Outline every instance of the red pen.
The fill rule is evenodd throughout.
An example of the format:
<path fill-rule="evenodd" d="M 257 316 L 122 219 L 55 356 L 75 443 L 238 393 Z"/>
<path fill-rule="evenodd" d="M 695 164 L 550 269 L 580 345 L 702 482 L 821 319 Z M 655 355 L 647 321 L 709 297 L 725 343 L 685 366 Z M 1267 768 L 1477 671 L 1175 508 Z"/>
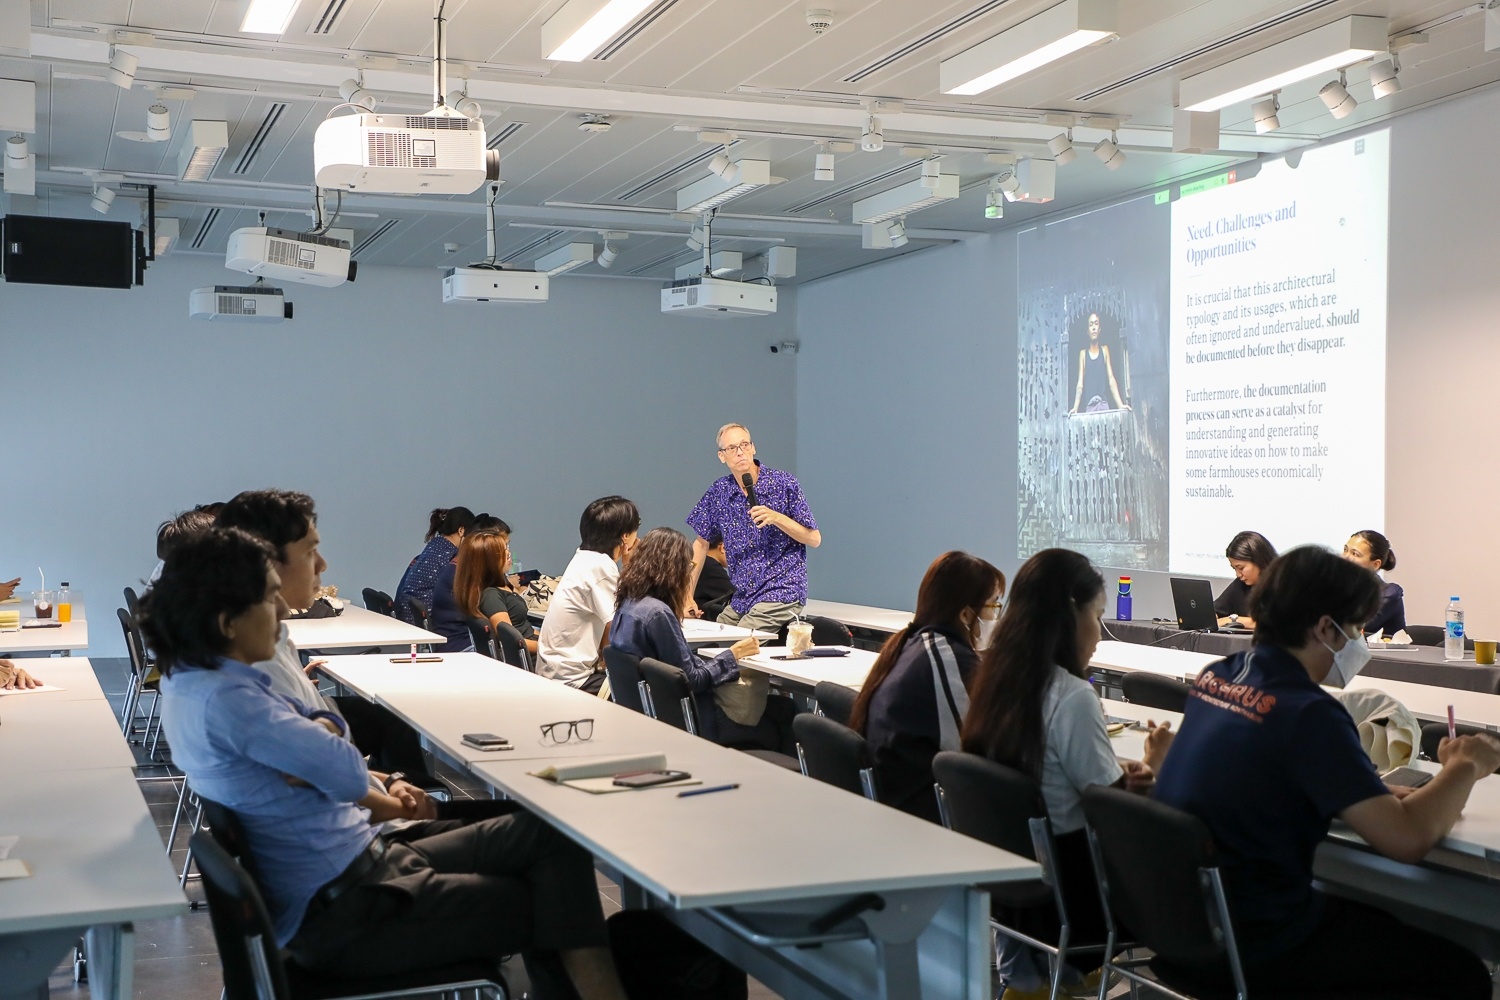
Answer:
<path fill-rule="evenodd" d="M 1451 704 L 1447 706 L 1448 724 L 1448 735 L 1450 739 L 1457 737 L 1454 708 Z"/>

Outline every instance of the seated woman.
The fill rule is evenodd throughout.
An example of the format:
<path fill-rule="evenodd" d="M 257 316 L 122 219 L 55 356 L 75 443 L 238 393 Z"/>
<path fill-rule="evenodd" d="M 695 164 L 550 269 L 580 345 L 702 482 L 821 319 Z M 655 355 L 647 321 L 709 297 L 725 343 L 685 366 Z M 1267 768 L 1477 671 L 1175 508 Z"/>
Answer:
<path fill-rule="evenodd" d="M 438 575 L 456 558 L 458 546 L 466 532 L 472 529 L 475 516 L 467 507 L 435 508 L 430 514 L 424 549 L 411 562 L 402 577 L 395 593 L 395 617 L 410 624 L 417 624 L 407 606 L 406 598 L 411 597 L 419 600 L 429 614 L 433 612 L 434 598 L 433 594 Z"/>
<path fill-rule="evenodd" d="M 1371 570 L 1379 575 L 1396 567 L 1396 556 L 1386 536 L 1377 531 L 1367 529 L 1357 532 L 1345 543 L 1342 554 L 1345 559 Z M 1384 581 L 1382 576 L 1382 598 L 1378 611 L 1364 623 L 1363 630 L 1366 635 L 1392 635 L 1406 627 L 1403 589 L 1399 584 Z"/>
<path fill-rule="evenodd" d="M 1341 819 L 1381 855 L 1414 865 L 1453 828 L 1475 783 L 1500 765 L 1500 745 L 1481 735 L 1445 739 L 1437 752 L 1443 769 L 1422 789 L 1391 792 L 1376 773 L 1350 715 L 1322 685 L 1346 686 L 1370 658 L 1360 630 L 1382 604 L 1379 579 L 1320 547 L 1295 548 L 1272 564 L 1251 596 L 1256 628 L 1253 647 L 1210 665 L 1199 676 L 1171 753 L 1160 770 L 1154 797 L 1200 818 L 1215 838 L 1249 994 L 1295 987 L 1298 996 L 1342 996 L 1488 1000 L 1493 990 L 1483 961 L 1456 944 L 1365 904 L 1325 894 L 1314 886 L 1313 858 L 1335 818 Z M 1186 970 L 1197 977 L 1227 982 L 1228 969 Z"/>
<path fill-rule="evenodd" d="M 1084 826 L 1081 791 L 1093 784 L 1115 785 L 1142 792 L 1148 790 L 1172 740 L 1168 725 L 1150 727 L 1144 762 L 1117 760 L 1108 734 L 1103 709 L 1088 680 L 1089 662 L 1100 640 L 1105 597 L 1103 578 L 1086 557 L 1064 548 L 1039 551 L 1020 568 L 1010 590 L 1008 604 L 982 660 L 962 735 L 963 749 L 1017 769 L 1038 780 L 1055 837 L 1057 866 L 1075 943 L 1103 943 L 1106 930 Z M 1048 967 L 1043 954 L 1008 937 L 1001 946 L 1001 973 L 1009 1000 L 1047 995 Z M 1021 930 L 1043 939 L 1056 939 L 1058 924 L 1054 911 L 1031 911 L 1018 915 Z M 1077 970 L 1064 970 L 1066 979 L 1077 979 Z"/>
<path fill-rule="evenodd" d="M 1220 624 L 1253 628 L 1255 623 L 1249 613 L 1250 593 L 1264 571 L 1278 555 L 1274 547 L 1260 532 L 1242 531 L 1233 537 L 1224 552 L 1236 578 L 1215 599 L 1214 608 Z"/>
<path fill-rule="evenodd" d="M 504 530 L 478 530 L 466 536 L 460 548 L 455 570 L 453 589 L 457 609 L 465 618 L 478 617 L 486 619 L 494 626 L 502 622 L 515 628 L 520 634 L 529 652 L 534 656 L 537 648 L 534 628 L 529 619 L 525 601 L 514 589 L 507 572 L 510 565 L 509 529 Z"/>
<path fill-rule="evenodd" d="M 848 724 L 867 739 L 874 761 L 881 798 L 885 803 L 934 822 L 941 822 L 933 788 L 932 759 L 941 750 L 960 750 L 960 733 L 979 656 L 997 623 L 1005 585 L 1004 575 L 989 562 L 964 552 L 950 551 L 938 557 L 928 568 L 919 588 L 913 622 L 885 642 L 854 704 Z"/>
<path fill-rule="evenodd" d="M 692 581 L 692 545 L 682 533 L 663 526 L 650 531 L 640 541 L 620 577 L 616 595 L 616 610 L 610 629 L 610 644 L 632 655 L 656 659 L 682 669 L 694 693 L 702 735 L 725 746 L 795 753 L 790 721 L 796 710 L 788 698 L 766 696 L 763 675 L 759 685 L 742 684 L 738 660 L 760 652 L 757 639 L 743 639 L 711 659 L 695 655 L 682 632 L 681 621 L 689 604 Z"/>

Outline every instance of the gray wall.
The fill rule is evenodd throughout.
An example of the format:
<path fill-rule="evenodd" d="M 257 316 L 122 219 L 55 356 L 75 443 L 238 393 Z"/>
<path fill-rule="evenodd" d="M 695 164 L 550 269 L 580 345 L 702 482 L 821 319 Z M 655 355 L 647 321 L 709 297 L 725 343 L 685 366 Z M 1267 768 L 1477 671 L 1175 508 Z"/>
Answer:
<path fill-rule="evenodd" d="M 910 609 L 922 568 L 945 548 L 963 547 L 992 559 L 1010 576 L 1016 567 L 1015 229 L 803 285 L 798 317 L 803 347 L 798 387 L 799 470 L 827 539 L 815 557 L 814 591 L 822 598 Z M 1500 117 L 1500 90 L 1492 89 L 1402 117 L 1392 123 L 1387 443 L 1387 531 L 1401 558 L 1391 578 L 1406 587 L 1409 620 L 1438 623 L 1450 592 L 1464 596 L 1472 635 L 1500 633 L 1500 584 L 1487 555 L 1500 472 L 1495 463 L 1494 374 L 1500 370 L 1500 339 L 1495 336 L 1500 294 L 1493 272 L 1500 212 L 1488 166 L 1500 160 L 1500 132 L 1472 124 Z M 1165 574 L 1136 573 L 1135 617 L 1171 613 Z"/>
<path fill-rule="evenodd" d="M 127 292 L 0 284 L 0 395 L 6 414 L 7 461 L 0 501 L 0 580 L 22 574 L 26 590 L 36 585 L 38 563 L 53 586 L 65 578 L 84 593 L 94 656 L 124 655 L 114 612 L 124 585 L 137 583 L 154 565 L 154 532 L 159 521 L 192 504 L 271 485 L 308 491 L 318 502 L 329 581 L 356 600 L 365 585 L 392 592 L 407 561 L 420 549 L 429 508 L 460 503 L 500 515 L 513 525 L 515 556 L 526 565 L 560 573 L 577 542 L 577 518 L 588 500 L 619 491 L 641 505 L 645 527 L 681 523 L 719 469 L 711 439 L 718 426 L 733 419 L 750 424 L 765 461 L 795 467 L 795 355 L 769 353 L 768 345 L 793 338 L 796 292 L 783 288 L 778 317 L 719 321 L 660 316 L 656 283 L 575 277 L 554 280 L 549 304 L 532 306 L 442 305 L 437 271 L 369 267 L 354 284 L 335 289 L 291 288 L 297 319 L 267 326 L 210 323 L 186 317 L 190 288 L 240 279 L 214 258 L 176 255 L 151 268 L 145 286 Z"/>

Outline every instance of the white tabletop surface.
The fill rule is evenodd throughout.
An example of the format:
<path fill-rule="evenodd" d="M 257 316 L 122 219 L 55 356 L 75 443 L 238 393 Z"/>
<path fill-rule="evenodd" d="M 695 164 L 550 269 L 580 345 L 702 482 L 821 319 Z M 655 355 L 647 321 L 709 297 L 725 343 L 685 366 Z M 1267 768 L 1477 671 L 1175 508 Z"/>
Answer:
<path fill-rule="evenodd" d="M 115 767 L 131 769 L 135 759 L 122 736 L 118 718 L 105 699 L 61 700 L 44 692 L 0 698 L 0 762 L 7 762 L 6 773 L 15 770 L 46 772 Z M 7 779 L 0 776 L 0 786 Z"/>
<path fill-rule="evenodd" d="M 690 619 L 681 621 L 683 631 L 689 645 L 693 647 L 711 645 L 729 646 L 743 638 L 757 638 L 763 641 L 776 638 L 776 631 L 758 630 L 701 619 Z"/>
<path fill-rule="evenodd" d="M 346 602 L 343 613 L 332 618 L 290 620 L 286 622 L 291 640 L 300 650 L 359 649 L 381 646 L 396 646 L 447 642 L 444 637 L 398 620 Z"/>
<path fill-rule="evenodd" d="M 50 686 L 61 687 L 61 691 L 23 691 L 0 695 L 0 719 L 4 719 L 6 705 L 17 704 L 19 700 L 68 701 L 102 700 L 106 697 L 100 686 L 89 659 L 85 657 L 69 657 L 67 658 L 31 659 L 22 660 L 17 663 L 35 678 Z"/>
<path fill-rule="evenodd" d="M 808 600 L 803 613 L 805 617 L 814 615 L 832 618 L 849 626 L 884 632 L 895 633 L 907 627 L 912 621 L 912 612 L 819 600 Z"/>
<path fill-rule="evenodd" d="M 1456 722 L 1492 729 L 1500 729 L 1500 695 L 1424 684 L 1360 676 L 1348 685 L 1353 690 L 1366 689 L 1380 690 L 1405 705 L 1422 722 L 1447 722 L 1447 706 L 1453 705 Z"/>
<path fill-rule="evenodd" d="M 1118 641 L 1107 640 L 1100 642 L 1090 662 L 1091 667 L 1123 673 L 1134 672 L 1148 672 L 1181 679 L 1193 679 L 1207 664 L 1221 660 L 1221 656 Z"/>
<path fill-rule="evenodd" d="M 162 844 L 161 836 L 129 768 L 44 770 L 29 766 L 8 768 L 0 782 L 0 835 L 18 835 L 20 839 L 9 855 L 26 861 L 33 869 L 33 877 L 0 881 L 0 934 L 163 918 L 185 914 L 189 907 Z M 12 720 L 7 716 L 2 728 L 9 731 Z M 113 737 L 124 745 L 117 725 Z"/>
<path fill-rule="evenodd" d="M 794 659 L 776 659 L 785 655 L 784 649 L 767 647 L 759 654 L 739 661 L 742 667 L 750 667 L 790 682 L 811 687 L 822 681 L 829 681 L 857 690 L 861 688 L 878 654 L 874 651 L 851 648 L 845 657 L 805 657 Z"/>

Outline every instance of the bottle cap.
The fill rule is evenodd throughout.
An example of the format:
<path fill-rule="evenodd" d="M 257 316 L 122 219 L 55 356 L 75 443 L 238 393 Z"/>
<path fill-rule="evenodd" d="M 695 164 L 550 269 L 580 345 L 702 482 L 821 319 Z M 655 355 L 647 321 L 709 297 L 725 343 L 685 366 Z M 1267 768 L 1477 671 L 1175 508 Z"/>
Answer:
<path fill-rule="evenodd" d="M 1458 602 L 1461 598 L 1457 595 L 1449 597 L 1451 602 Z"/>
<path fill-rule="evenodd" d="M 66 581 L 62 581 L 61 586 L 63 588 L 67 588 L 71 585 Z"/>

